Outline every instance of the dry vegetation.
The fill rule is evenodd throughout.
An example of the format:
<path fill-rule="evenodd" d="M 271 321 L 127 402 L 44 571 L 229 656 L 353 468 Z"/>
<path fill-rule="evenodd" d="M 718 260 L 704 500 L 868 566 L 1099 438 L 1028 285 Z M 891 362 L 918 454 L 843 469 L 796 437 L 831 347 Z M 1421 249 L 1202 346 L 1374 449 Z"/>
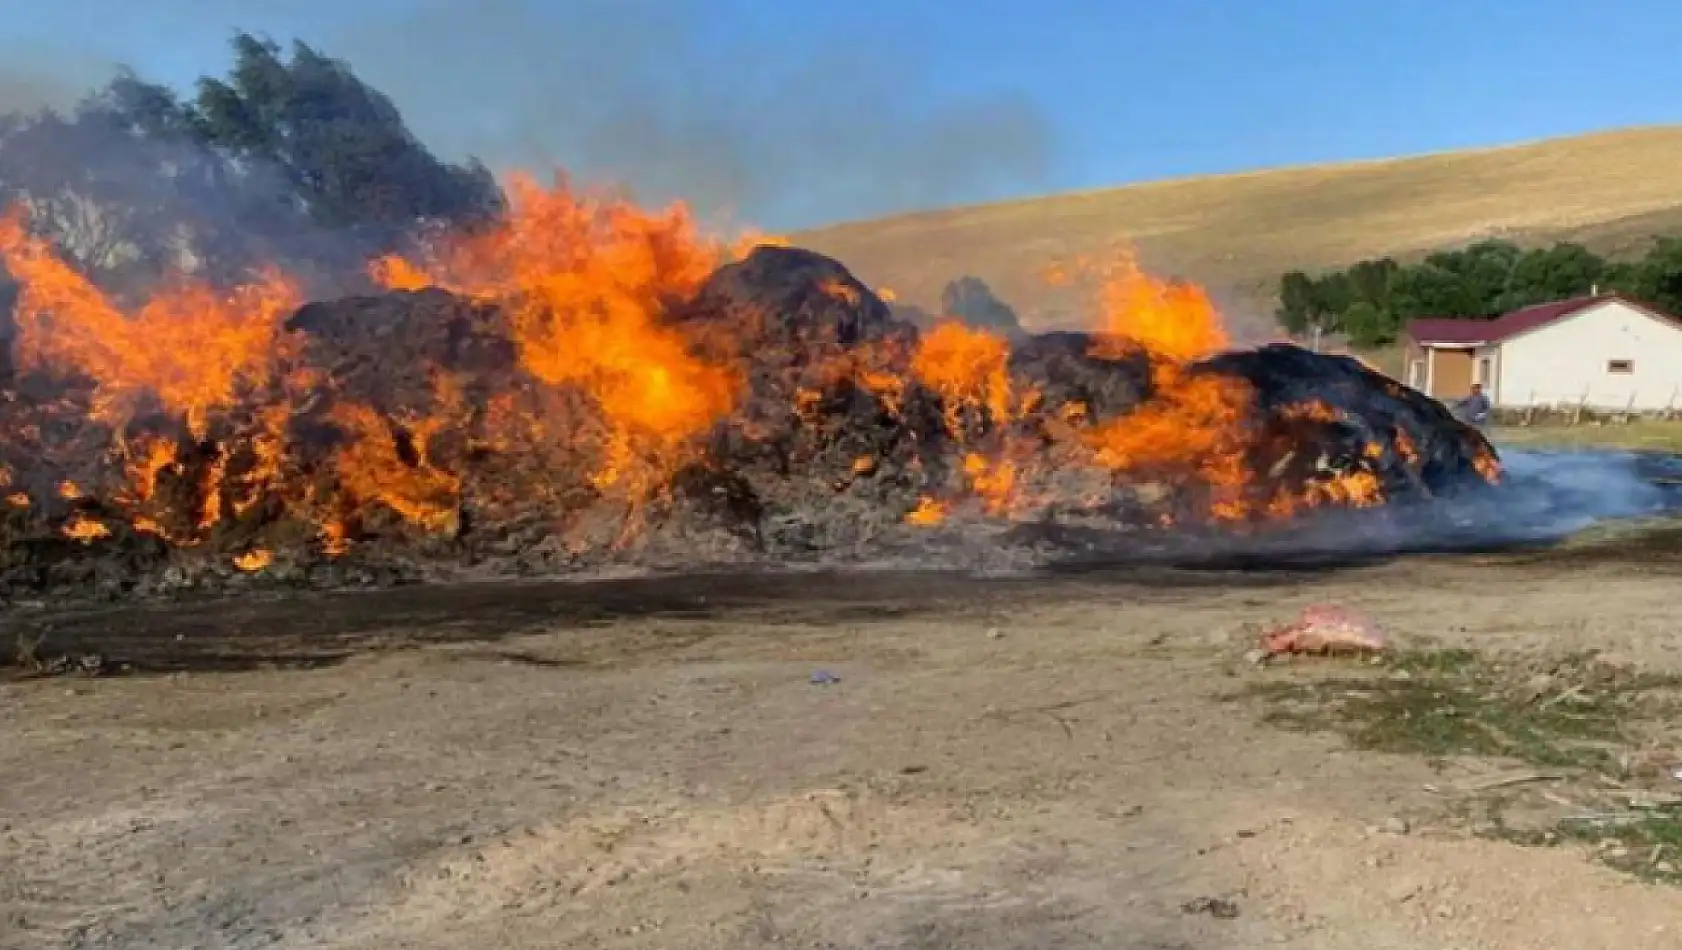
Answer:
<path fill-rule="evenodd" d="M 1313 166 L 1154 183 L 836 225 L 797 235 L 795 240 L 848 262 L 865 280 L 892 288 L 906 301 L 932 306 L 946 281 L 965 272 L 981 277 L 1021 312 L 1026 324 L 1044 328 L 1067 320 L 1075 298 L 1046 288 L 1041 271 L 1054 258 L 1098 252 L 1123 239 L 1136 243 L 1150 265 L 1208 284 L 1229 306 L 1243 335 L 1268 333 L 1274 283 L 1284 270 L 1346 266 L 1365 257 L 1392 255 L 1400 258 L 1479 237 L 1503 236 L 1523 242 L 1581 240 L 1601 253 L 1627 253 L 1682 223 L 1682 126 L 1618 130 L 1519 146 L 1368 162 Z"/>
<path fill-rule="evenodd" d="M 1569 449 L 1617 449 L 1654 452 L 1682 452 L 1682 421 L 1661 419 L 1637 419 L 1625 424 L 1608 423 L 1576 425 L 1500 426 L 1491 431 L 1491 436 L 1500 446 Z"/>

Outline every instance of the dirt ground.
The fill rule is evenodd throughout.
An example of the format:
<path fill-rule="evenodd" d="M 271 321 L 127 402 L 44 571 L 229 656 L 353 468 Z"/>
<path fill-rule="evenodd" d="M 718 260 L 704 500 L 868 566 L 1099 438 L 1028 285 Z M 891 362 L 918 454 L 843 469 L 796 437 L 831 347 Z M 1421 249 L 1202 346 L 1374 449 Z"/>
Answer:
<path fill-rule="evenodd" d="M 1284 573 L 1100 572 L 1005 580 L 895 574 L 467 587 L 109 612 L 55 620 L 47 641 L 99 648 L 143 667 L 129 676 L 19 680 L 0 685 L 0 947 L 671 948 L 1284 948 L 1494 950 L 1672 946 L 1682 939 L 1682 890 L 1622 876 L 1573 847 L 1530 848 L 1475 837 L 1445 819 L 1453 789 L 1511 767 L 1495 760 L 1434 766 L 1423 759 L 1352 751 L 1338 738 L 1271 727 L 1237 693 L 1290 671 L 1246 661 L 1257 632 L 1313 601 L 1368 611 L 1401 643 L 1437 641 L 1503 651 L 1594 647 L 1658 670 L 1682 667 L 1676 564 L 1545 555 L 1426 556 L 1342 570 Z"/>

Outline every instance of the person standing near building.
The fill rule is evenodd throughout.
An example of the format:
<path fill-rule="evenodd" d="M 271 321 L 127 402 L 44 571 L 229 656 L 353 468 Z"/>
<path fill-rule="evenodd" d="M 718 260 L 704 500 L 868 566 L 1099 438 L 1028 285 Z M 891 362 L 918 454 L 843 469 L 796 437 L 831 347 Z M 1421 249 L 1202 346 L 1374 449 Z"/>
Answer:
<path fill-rule="evenodd" d="M 1482 384 L 1472 383 L 1469 395 L 1458 403 L 1456 413 L 1463 422 L 1481 429 L 1487 424 L 1492 408 L 1489 398 L 1484 394 Z"/>

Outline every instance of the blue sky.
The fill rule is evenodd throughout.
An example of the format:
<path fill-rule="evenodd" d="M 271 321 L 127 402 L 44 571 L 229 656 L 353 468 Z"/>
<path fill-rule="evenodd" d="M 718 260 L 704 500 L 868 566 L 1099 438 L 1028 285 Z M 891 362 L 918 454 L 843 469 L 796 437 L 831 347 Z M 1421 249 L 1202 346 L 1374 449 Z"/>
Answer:
<path fill-rule="evenodd" d="M 55 0 L 0 25 L 0 55 L 31 68 L 69 72 L 116 61 L 177 84 L 226 67 L 226 38 L 234 28 L 304 39 L 351 62 L 398 101 L 420 133 L 445 153 L 475 152 L 500 167 L 562 163 L 593 179 L 623 178 L 653 198 L 681 195 L 778 227 L 869 215 L 901 208 L 1287 164 L 1391 155 L 1524 140 L 1614 126 L 1682 121 L 1682 5 L 1658 0 L 1402 0 L 1356 3 L 1327 0 L 1177 0 L 1023 4 L 989 0 L 711 0 L 431 0 Z"/>

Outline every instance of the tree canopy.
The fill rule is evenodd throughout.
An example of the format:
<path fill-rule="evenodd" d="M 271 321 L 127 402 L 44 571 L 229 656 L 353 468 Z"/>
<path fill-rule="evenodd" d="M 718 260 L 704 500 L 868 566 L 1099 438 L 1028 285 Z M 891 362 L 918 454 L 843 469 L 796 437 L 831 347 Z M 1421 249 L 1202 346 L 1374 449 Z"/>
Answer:
<path fill-rule="evenodd" d="M 1595 289 L 1627 293 L 1670 311 L 1682 314 L 1682 238 L 1663 238 L 1638 260 L 1621 262 L 1608 261 L 1582 245 L 1569 242 L 1527 249 L 1505 240 L 1483 240 L 1459 249 L 1434 252 L 1415 264 L 1403 265 L 1389 258 L 1361 261 L 1349 268 L 1312 276 L 1299 270 L 1281 275 L 1277 319 L 1292 334 L 1314 330 L 1343 333 L 1357 346 L 1377 346 L 1393 342 L 1409 320 L 1424 317 L 1489 319 L 1524 306 L 1587 294 Z"/>
<path fill-rule="evenodd" d="M 410 132 L 395 104 L 342 63 L 299 41 L 289 49 L 241 32 L 232 39 L 233 61 L 226 77 L 203 77 L 189 96 L 126 72 L 67 112 L 0 116 L 0 199 L 27 204 L 35 227 L 54 240 L 89 277 L 114 288 L 143 283 L 171 270 L 186 269 L 214 279 L 236 278 L 258 264 L 279 265 L 309 281 L 330 282 L 358 272 L 369 256 L 399 249 L 431 225 L 473 223 L 502 209 L 504 198 L 491 173 L 477 160 L 455 165 L 437 158 Z"/>

